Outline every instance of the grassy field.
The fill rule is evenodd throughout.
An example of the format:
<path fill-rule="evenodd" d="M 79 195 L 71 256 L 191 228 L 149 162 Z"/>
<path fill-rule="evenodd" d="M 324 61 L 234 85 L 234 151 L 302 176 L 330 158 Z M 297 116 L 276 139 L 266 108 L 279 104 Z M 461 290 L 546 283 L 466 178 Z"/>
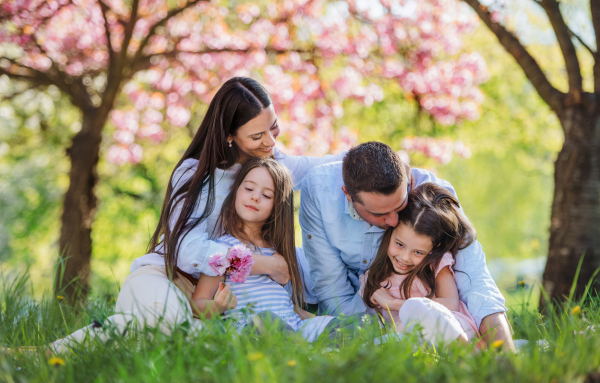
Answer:
<path fill-rule="evenodd" d="M 475 354 L 474 347 L 451 346 L 437 349 L 420 345 L 416 337 L 400 343 L 375 345 L 369 340 L 381 334 L 377 326 L 365 324 L 361 338 L 345 342 L 339 349 L 331 348 L 322 340 L 310 345 L 299 336 L 284 336 L 273 331 L 261 336 L 235 336 L 223 330 L 223 325 L 216 321 L 207 321 L 202 331 L 192 334 L 183 327 L 175 330 L 173 336 L 167 337 L 152 329 L 130 333 L 125 338 L 115 333 L 108 343 L 76 347 L 70 355 L 52 359 L 44 356 L 9 353 L 5 351 L 0 354 L 0 382 L 304 382 L 379 382 L 387 381 L 422 382 L 600 382 L 600 331 L 594 331 L 600 322 L 600 297 L 590 297 L 584 302 L 574 302 L 567 308 L 543 317 L 533 309 L 536 298 L 527 289 L 512 295 L 509 316 L 515 332 L 514 338 L 531 341 L 517 354 L 504 354 L 497 348 Z M 72 308 L 59 298 L 46 296 L 40 301 L 31 301 L 27 278 L 21 278 L 3 286 L 1 299 L 0 334 L 4 346 L 42 345 L 111 314 L 115 298 L 92 299 L 85 307 Z M 547 347 L 539 347 L 536 342 L 541 339 L 547 340 Z"/>

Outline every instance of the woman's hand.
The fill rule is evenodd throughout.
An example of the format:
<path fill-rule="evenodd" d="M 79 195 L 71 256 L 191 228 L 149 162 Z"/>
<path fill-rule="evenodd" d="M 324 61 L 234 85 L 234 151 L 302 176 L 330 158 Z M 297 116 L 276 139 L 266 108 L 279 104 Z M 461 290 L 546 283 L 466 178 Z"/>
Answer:
<path fill-rule="evenodd" d="M 392 296 L 388 289 L 382 287 L 373 294 L 371 298 L 371 302 L 380 307 L 386 311 L 388 310 L 393 310 L 398 311 L 405 301 L 406 300 L 397 299 Z"/>
<path fill-rule="evenodd" d="M 271 256 L 267 256 L 256 254 L 252 255 L 255 262 L 251 270 L 251 275 L 266 274 L 270 276 L 274 281 L 281 285 L 286 285 L 290 280 L 288 265 L 284 258 L 279 253 L 275 253 Z"/>
<path fill-rule="evenodd" d="M 213 300 L 216 310 L 221 314 L 228 310 L 233 309 L 237 306 L 237 298 L 230 290 L 230 285 L 220 282 L 219 287 L 215 295 Z"/>

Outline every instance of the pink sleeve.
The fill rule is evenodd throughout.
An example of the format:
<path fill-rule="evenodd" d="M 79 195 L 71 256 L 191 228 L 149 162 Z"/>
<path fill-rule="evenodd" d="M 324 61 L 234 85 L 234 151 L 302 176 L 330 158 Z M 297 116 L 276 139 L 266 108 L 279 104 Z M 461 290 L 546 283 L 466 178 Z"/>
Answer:
<path fill-rule="evenodd" d="M 361 275 L 360 276 L 359 278 L 360 284 L 359 294 L 362 298 L 367 279 L 369 271 L 368 269 L 366 272 Z"/>
<path fill-rule="evenodd" d="M 441 270 L 445 267 L 450 266 L 449 269 L 453 276 L 454 274 L 452 267 L 455 262 L 451 254 L 452 253 L 446 252 L 443 256 L 435 273 L 436 278 L 437 276 Z"/>

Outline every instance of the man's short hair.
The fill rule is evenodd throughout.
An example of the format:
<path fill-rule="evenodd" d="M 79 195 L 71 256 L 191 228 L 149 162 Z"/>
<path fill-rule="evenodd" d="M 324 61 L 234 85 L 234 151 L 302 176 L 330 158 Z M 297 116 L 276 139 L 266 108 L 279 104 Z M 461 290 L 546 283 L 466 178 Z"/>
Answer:
<path fill-rule="evenodd" d="M 397 153 L 390 147 L 382 142 L 371 141 L 359 145 L 349 150 L 343 161 L 343 179 L 346 190 L 351 196 L 353 201 L 363 203 L 358 197 L 359 192 L 373 192 L 385 195 L 389 195 L 397 191 L 406 177 L 406 172 L 404 166 Z"/>

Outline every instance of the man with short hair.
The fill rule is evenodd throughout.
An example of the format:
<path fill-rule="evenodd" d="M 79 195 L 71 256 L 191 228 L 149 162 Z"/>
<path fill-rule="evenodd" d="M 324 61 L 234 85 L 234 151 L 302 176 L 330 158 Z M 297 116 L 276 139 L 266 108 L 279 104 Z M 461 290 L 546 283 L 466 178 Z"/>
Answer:
<path fill-rule="evenodd" d="M 359 293 L 359 278 L 368 268 L 375 257 L 384 231 L 398 225 L 398 212 L 406 207 L 410 187 L 409 177 L 400 158 L 389 146 L 379 142 L 367 142 L 350 150 L 342 162 L 335 162 L 314 168 L 304 178 L 301 189 L 300 222 L 302 229 L 303 246 L 309 265 L 314 292 L 319 301 L 319 313 L 328 313 L 334 315 L 362 312 L 367 309 Z M 487 341 L 504 340 L 506 349 L 514 350 L 510 328 L 505 315 L 505 300 L 490 275 L 485 263 L 485 255 L 477 241 L 457 254 L 455 269 L 464 272 L 455 274 L 460 299 L 465 303 Z M 422 169 L 411 169 L 415 185 L 432 182 L 447 189 L 456 197 L 455 191 L 449 183 Z"/>

